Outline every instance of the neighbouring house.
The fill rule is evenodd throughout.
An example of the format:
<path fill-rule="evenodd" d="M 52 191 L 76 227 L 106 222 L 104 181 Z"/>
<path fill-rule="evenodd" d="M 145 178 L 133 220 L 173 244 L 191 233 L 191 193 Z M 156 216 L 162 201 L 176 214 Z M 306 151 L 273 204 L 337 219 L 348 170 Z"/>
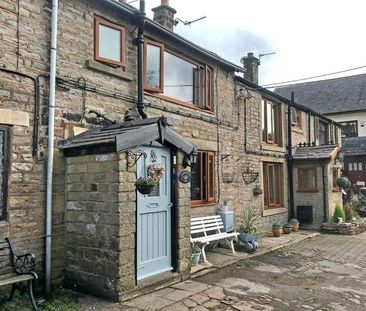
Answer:
<path fill-rule="evenodd" d="M 344 155 L 344 166 L 343 171 L 346 176 L 348 176 L 354 186 L 365 187 L 366 181 L 366 152 L 364 147 L 365 143 L 366 131 L 366 74 L 351 76 L 319 81 L 291 85 L 289 86 L 276 88 L 275 93 L 289 98 L 291 91 L 295 93 L 296 102 L 300 103 L 337 122 L 342 126 L 342 147 Z"/>
<path fill-rule="evenodd" d="M 258 86 L 258 59 L 250 52 L 244 59 L 245 69 L 230 62 L 174 33 L 174 10 L 166 0 L 154 10 L 154 20 L 144 19 L 144 41 L 141 37 L 141 13 L 123 1 L 103 0 L 95 1 L 77 0 L 73 1 L 59 0 L 56 71 L 54 153 L 52 201 L 52 281 L 109 298 L 123 300 L 161 286 L 189 278 L 190 268 L 190 217 L 215 214 L 225 199 L 234 213 L 237 227 L 246 206 L 253 205 L 262 211 L 261 225 L 264 231 L 268 231 L 274 221 L 286 222 L 295 216 L 314 227 L 329 219 L 335 204 L 341 202 L 341 193 L 332 186 L 339 175 L 340 130 L 337 123 L 313 110 Z M 3 10 L 0 21 L 0 173 L 0 239 L 9 236 L 20 246 L 36 251 L 38 272 L 44 280 L 43 269 L 47 263 L 44 252 L 45 242 L 47 150 L 49 100 L 50 0 L 19 1 L 19 8 L 10 0 L 3 0 L 0 6 Z M 155 163 L 165 166 L 163 177 L 150 195 L 142 195 L 136 191 L 135 183 L 138 178 L 146 176 L 147 168 Z"/>

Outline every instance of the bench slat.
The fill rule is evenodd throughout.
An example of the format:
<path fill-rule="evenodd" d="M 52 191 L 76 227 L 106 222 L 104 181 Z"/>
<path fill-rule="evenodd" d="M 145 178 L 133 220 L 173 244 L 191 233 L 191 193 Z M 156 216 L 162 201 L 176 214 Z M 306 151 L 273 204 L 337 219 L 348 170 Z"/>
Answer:
<path fill-rule="evenodd" d="M 26 274 L 22 275 L 14 275 L 10 277 L 9 275 L 6 275 L 4 279 L 4 277 L 0 277 L 0 286 L 13 284 L 16 283 L 25 281 L 29 280 L 34 279 L 34 276 L 31 274 Z"/>
<path fill-rule="evenodd" d="M 239 235 L 239 233 L 226 233 L 225 231 L 225 233 L 213 235 L 205 237 L 202 237 L 192 238 L 192 242 L 199 242 L 204 243 L 212 241 L 221 240 L 226 238 L 235 237 Z"/>
<path fill-rule="evenodd" d="M 224 229 L 224 226 L 214 226 L 216 227 L 212 227 L 203 229 L 195 229 L 191 230 L 191 234 L 203 233 L 207 232 L 206 233 L 213 231 L 218 231 L 220 229 L 221 232 L 221 229 Z"/>
<path fill-rule="evenodd" d="M 221 218 L 221 216 L 219 215 L 213 215 L 215 216 L 210 216 L 196 217 L 190 219 L 192 220 L 206 220 L 216 218 Z"/>

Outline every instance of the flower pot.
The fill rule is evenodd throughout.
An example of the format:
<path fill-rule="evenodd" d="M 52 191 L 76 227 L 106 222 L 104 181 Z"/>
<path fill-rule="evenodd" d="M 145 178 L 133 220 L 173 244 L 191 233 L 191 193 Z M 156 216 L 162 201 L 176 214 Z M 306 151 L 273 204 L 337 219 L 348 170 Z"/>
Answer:
<path fill-rule="evenodd" d="M 198 264 L 199 262 L 201 253 L 200 252 L 198 253 L 192 253 L 191 256 L 191 264 L 194 266 Z"/>
<path fill-rule="evenodd" d="M 243 231 L 240 231 L 238 237 L 239 241 L 244 242 L 256 241 L 257 242 L 259 238 L 259 234 L 257 233 L 252 234 L 241 232 Z"/>
<path fill-rule="evenodd" d="M 282 228 L 280 227 L 275 227 L 277 228 L 272 228 L 272 232 L 274 237 L 280 237 L 282 233 Z"/>
<path fill-rule="evenodd" d="M 154 185 L 137 185 L 136 187 L 137 189 L 140 193 L 145 195 L 146 194 L 150 194 L 154 188 L 156 186 Z"/>
<path fill-rule="evenodd" d="M 294 231 L 294 232 L 299 230 L 299 223 L 293 223 L 292 226 L 292 231 Z"/>
<path fill-rule="evenodd" d="M 283 228 L 283 233 L 286 234 L 290 234 L 292 229 L 292 225 L 284 225 Z"/>

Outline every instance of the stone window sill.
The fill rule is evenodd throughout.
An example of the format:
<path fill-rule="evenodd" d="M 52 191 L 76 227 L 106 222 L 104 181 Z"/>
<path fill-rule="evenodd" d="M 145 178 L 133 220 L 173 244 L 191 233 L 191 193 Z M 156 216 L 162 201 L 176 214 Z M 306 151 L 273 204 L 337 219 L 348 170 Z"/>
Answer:
<path fill-rule="evenodd" d="M 130 81 L 134 80 L 132 74 L 123 71 L 119 68 L 114 68 L 108 65 L 92 60 L 86 60 L 85 64 L 86 68 L 103 73 L 126 81 Z"/>
<path fill-rule="evenodd" d="M 262 143 L 262 150 L 267 150 L 272 151 L 285 153 L 286 152 L 286 148 L 275 145 L 268 144 L 266 143 Z"/>
<path fill-rule="evenodd" d="M 297 125 L 293 125 L 292 127 L 292 131 L 298 133 L 303 134 L 304 132 L 302 128 Z"/>
<path fill-rule="evenodd" d="M 288 212 L 287 211 L 287 208 L 274 208 L 272 209 L 268 209 L 263 211 L 263 217 L 279 214 Z"/>

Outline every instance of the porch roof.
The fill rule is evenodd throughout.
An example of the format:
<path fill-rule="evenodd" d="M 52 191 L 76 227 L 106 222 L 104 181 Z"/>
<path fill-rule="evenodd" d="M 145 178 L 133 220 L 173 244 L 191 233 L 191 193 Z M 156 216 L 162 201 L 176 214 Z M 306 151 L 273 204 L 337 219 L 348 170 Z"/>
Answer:
<path fill-rule="evenodd" d="M 65 151 L 66 155 L 74 155 L 87 153 L 87 150 L 91 150 L 91 153 L 118 152 L 142 145 L 149 145 L 153 142 L 156 141 L 164 145 L 173 146 L 181 150 L 188 155 L 197 147 L 175 131 L 172 127 L 174 123 L 174 119 L 167 117 L 158 117 L 128 121 L 119 124 L 115 124 L 102 127 L 95 127 L 83 133 L 60 142 L 59 148 Z"/>
<path fill-rule="evenodd" d="M 337 144 L 334 144 L 330 145 L 310 146 L 302 147 L 298 147 L 293 155 L 293 159 L 296 160 L 325 160 L 333 158 L 333 157 L 337 156 L 338 152 L 340 148 Z"/>

